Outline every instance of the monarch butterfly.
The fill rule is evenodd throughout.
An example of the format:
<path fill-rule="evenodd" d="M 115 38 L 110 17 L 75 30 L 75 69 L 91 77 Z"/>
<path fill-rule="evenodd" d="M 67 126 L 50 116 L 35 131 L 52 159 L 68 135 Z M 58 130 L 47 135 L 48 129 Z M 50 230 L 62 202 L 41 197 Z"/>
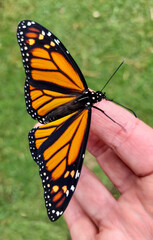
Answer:
<path fill-rule="evenodd" d="M 55 35 L 39 24 L 33 21 L 26 20 L 19 23 L 17 31 L 17 37 L 20 48 L 26 75 L 25 88 L 25 99 L 27 110 L 31 117 L 39 121 L 43 125 L 33 128 L 29 133 L 29 145 L 32 157 L 39 167 L 39 172 L 44 190 L 44 195 L 48 216 L 51 221 L 55 221 L 62 215 L 68 204 L 75 190 L 79 178 L 86 147 L 89 132 L 91 116 L 91 108 L 93 104 L 106 98 L 105 94 L 100 91 L 95 92 L 89 90 L 84 78 L 79 68 L 65 47 Z"/>

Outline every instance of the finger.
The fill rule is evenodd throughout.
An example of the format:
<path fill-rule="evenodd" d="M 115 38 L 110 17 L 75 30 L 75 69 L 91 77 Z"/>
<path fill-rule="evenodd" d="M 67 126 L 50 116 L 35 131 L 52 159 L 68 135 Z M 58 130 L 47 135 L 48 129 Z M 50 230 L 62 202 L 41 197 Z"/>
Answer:
<path fill-rule="evenodd" d="M 40 126 L 44 124 L 42 124 L 38 122 L 38 124 L 37 122 L 34 126 L 34 128 L 36 128 Z"/>
<path fill-rule="evenodd" d="M 125 131 L 119 126 L 113 122 L 103 114 L 99 111 L 97 109 L 93 109 L 91 129 L 92 133 L 102 141 L 103 146 L 108 145 L 129 168 L 137 175 L 143 176 L 148 174 L 153 171 L 153 140 L 152 142 L 153 136 L 153 129 L 148 126 L 137 118 L 136 118 L 130 113 L 126 110 L 122 108 L 111 102 L 105 101 L 100 101 L 97 106 L 102 109 L 112 118 L 124 127 L 127 130 Z"/>
<path fill-rule="evenodd" d="M 97 226 L 101 223 L 102 223 L 104 218 L 110 214 L 110 210 L 112 215 L 113 209 L 117 209 L 117 202 L 106 188 L 92 172 L 84 165 L 83 166 L 78 184 L 78 186 L 75 193 L 75 196 L 80 205 L 87 215 L 94 221 Z"/>
<path fill-rule="evenodd" d="M 96 158 L 99 164 L 112 183 L 115 185 L 119 192 L 123 194 L 126 191 L 131 187 L 136 180 L 137 176 L 126 166 L 114 152 L 112 149 L 108 149 L 103 155 L 101 159 L 101 157 Z"/>
<path fill-rule="evenodd" d="M 64 217 L 68 226 L 71 236 L 73 240 L 78 239 L 76 240 L 89 239 L 93 239 L 97 232 L 97 228 L 90 218 L 87 216 L 77 201 L 75 197 L 76 196 L 73 196 L 67 208 L 64 213 Z"/>
<path fill-rule="evenodd" d="M 119 191 L 120 193 L 124 193 L 126 190 L 130 188 L 133 183 L 136 179 L 136 175 L 132 172 L 116 154 L 111 148 L 107 146 L 96 136 L 91 132 L 90 131 L 89 138 L 87 148 L 89 152 L 91 152 L 96 158 L 100 166 L 113 184 L 114 184 Z"/>

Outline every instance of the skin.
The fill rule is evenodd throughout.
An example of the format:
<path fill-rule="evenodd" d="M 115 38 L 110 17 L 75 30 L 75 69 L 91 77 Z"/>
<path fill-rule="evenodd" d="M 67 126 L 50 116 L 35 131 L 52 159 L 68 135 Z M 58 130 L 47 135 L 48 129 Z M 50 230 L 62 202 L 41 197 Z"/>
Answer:
<path fill-rule="evenodd" d="M 103 100 L 95 105 L 104 110 L 106 114 L 122 125 L 124 129 L 114 123 L 98 110 L 92 109 L 92 117 L 90 133 L 87 148 L 96 158 L 99 165 L 119 191 L 121 194 L 120 198 L 116 200 L 97 177 L 85 166 L 83 166 L 80 178 L 75 192 L 64 214 L 71 236 L 73 240 L 96 240 L 152 240 L 153 238 L 153 129 L 124 109 L 107 100 Z"/>

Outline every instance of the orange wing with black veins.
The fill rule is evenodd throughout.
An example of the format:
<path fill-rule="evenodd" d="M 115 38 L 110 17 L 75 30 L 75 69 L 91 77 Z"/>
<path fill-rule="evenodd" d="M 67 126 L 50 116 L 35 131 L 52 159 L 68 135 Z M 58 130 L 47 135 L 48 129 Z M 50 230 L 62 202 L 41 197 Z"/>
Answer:
<path fill-rule="evenodd" d="M 31 153 L 34 159 L 39 166 L 42 182 L 44 189 L 45 204 L 46 206 L 48 215 L 51 221 L 55 221 L 62 215 L 68 204 L 73 194 L 77 184 L 80 173 L 86 147 L 87 140 L 89 131 L 90 121 L 90 111 L 84 110 L 79 112 L 73 113 L 67 116 L 39 127 L 31 130 L 29 134 L 29 138 Z"/>
<path fill-rule="evenodd" d="M 33 118 L 38 120 L 43 123 L 46 115 L 53 110 L 73 100 L 84 91 L 87 87 L 86 83 L 82 74 L 76 63 L 60 41 L 50 32 L 47 29 L 36 23 L 31 21 L 22 21 L 18 26 L 17 36 L 20 47 L 23 60 L 23 64 L 25 69 L 26 76 L 25 89 L 25 97 L 27 109 L 28 112 Z"/>

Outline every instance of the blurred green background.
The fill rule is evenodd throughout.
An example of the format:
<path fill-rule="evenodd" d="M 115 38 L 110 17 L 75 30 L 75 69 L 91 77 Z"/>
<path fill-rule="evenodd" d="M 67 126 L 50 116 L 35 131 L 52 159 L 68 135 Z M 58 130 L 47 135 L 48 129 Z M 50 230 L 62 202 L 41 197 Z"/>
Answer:
<path fill-rule="evenodd" d="M 35 239 L 40 240 L 53 239 L 51 240 L 66 239 L 70 239 L 69 233 L 63 217 L 58 221 L 52 224 L 48 219 L 44 204 L 42 188 L 40 179 L 38 175 L 38 169 L 31 157 L 28 146 L 27 134 L 35 123 L 26 112 L 23 89 L 25 76 L 19 49 L 16 38 L 16 30 L 18 22 L 25 19 L 33 20 L 38 22 L 43 25 L 51 31 L 61 40 L 72 55 L 80 67 L 88 83 L 89 87 L 95 90 L 100 90 L 113 72 L 125 57 L 126 61 L 106 89 L 107 96 L 131 108 L 137 113 L 138 117 L 148 124 L 153 127 L 153 79 L 153 2 L 148 0 L 130 0 L 126 1 L 120 0 L 97 0 L 59 1 L 47 0 L 43 1 L 33 0 L 0 0 L 0 238 L 6 240 L 30 240 Z M 88 153 L 85 160 L 88 166 L 93 169 L 100 178 L 115 195 L 116 193 L 115 189 L 101 171 L 93 158 Z"/>

